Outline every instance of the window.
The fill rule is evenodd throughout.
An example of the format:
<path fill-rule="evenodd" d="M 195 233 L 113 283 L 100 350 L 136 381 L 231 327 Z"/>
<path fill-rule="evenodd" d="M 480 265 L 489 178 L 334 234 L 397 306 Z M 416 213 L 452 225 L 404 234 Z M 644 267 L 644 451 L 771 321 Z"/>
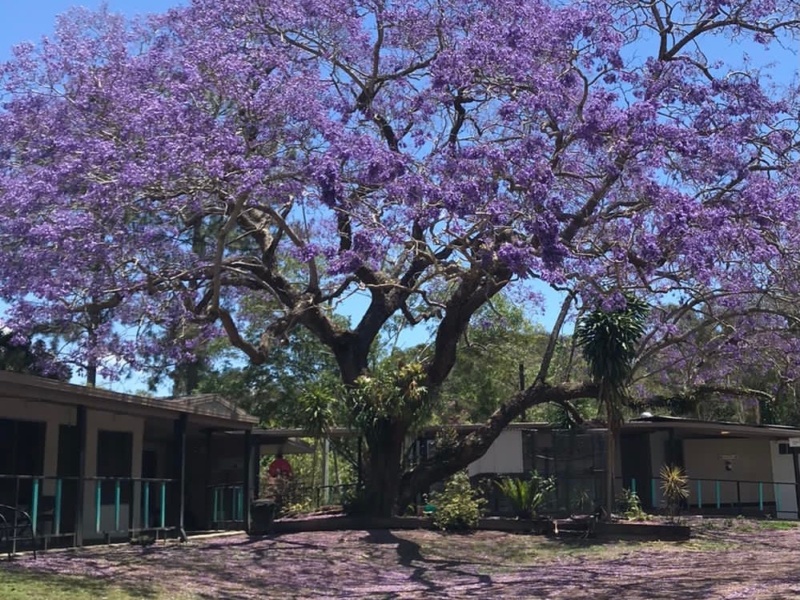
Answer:
<path fill-rule="evenodd" d="M 130 478 L 132 474 L 132 459 L 133 437 L 132 432 L 127 432 L 99 430 L 97 441 L 97 477 Z M 110 482 L 103 482 L 101 490 L 101 503 L 106 504 L 113 504 L 115 500 L 115 485 Z M 121 486 L 121 503 L 129 502 L 131 486 L 130 482 L 122 481 Z"/>
<path fill-rule="evenodd" d="M 43 475 L 46 422 L 5 419 L 0 419 L 0 475 L 12 476 L 17 475 Z M 32 481 L 28 479 L 20 479 L 18 488 L 16 479 L 12 477 L 2 477 L 0 481 L 0 502 L 8 504 L 29 506 L 32 498 Z"/>

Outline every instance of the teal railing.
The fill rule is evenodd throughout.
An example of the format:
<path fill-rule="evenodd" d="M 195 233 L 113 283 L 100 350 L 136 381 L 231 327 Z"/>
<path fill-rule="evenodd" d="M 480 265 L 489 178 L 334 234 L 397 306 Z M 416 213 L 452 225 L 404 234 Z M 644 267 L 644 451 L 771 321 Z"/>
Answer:
<path fill-rule="evenodd" d="M 746 509 L 756 509 L 761 513 L 774 510 L 776 514 L 785 512 L 787 498 L 792 498 L 791 509 L 793 513 L 797 512 L 796 501 L 796 483 L 779 481 L 688 478 L 688 496 L 686 506 L 703 510 Z M 658 508 L 664 504 L 664 499 L 659 478 L 650 478 L 647 482 L 640 482 L 631 477 L 628 487 L 632 492 L 640 492 L 642 483 L 649 486 L 651 508 Z"/>
<path fill-rule="evenodd" d="M 212 522 L 215 526 L 221 527 L 244 522 L 244 505 L 245 497 L 243 483 L 236 483 L 229 483 L 210 486 L 210 490 L 212 506 Z"/>
<path fill-rule="evenodd" d="M 104 477 L 90 477 L 86 478 L 0 474 L 0 502 L 23 509 L 30 515 L 32 529 L 41 538 L 75 535 L 75 519 L 66 519 L 67 515 L 76 515 L 77 486 L 84 486 L 84 505 L 83 522 L 93 524 L 94 533 L 106 535 L 121 534 L 146 529 L 168 529 L 169 503 L 178 501 L 172 498 L 177 480 L 160 478 Z M 133 509 L 137 500 L 141 501 L 139 511 Z M 45 530 L 45 523 L 49 523 L 49 530 Z"/>

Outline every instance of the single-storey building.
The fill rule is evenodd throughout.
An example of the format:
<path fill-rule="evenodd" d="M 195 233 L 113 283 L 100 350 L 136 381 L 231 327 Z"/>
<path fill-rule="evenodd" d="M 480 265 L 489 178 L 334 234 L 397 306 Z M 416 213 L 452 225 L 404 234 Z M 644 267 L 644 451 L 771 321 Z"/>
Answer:
<path fill-rule="evenodd" d="M 250 499 L 257 495 L 258 471 L 261 453 L 307 451 L 304 443 L 286 438 L 264 438 L 264 432 L 255 428 L 258 420 L 219 396 L 209 395 L 170 399 L 153 398 L 124 394 L 9 372 L 0 372 L 0 505 L 6 506 L 0 520 L 16 518 L 8 506 L 28 512 L 38 537 L 49 543 L 81 544 L 93 540 L 124 539 L 143 531 L 178 531 L 249 527 Z"/>
<path fill-rule="evenodd" d="M 624 488 L 637 492 L 644 509 L 658 509 L 664 506 L 658 473 L 663 465 L 683 466 L 689 479 L 688 508 L 697 512 L 739 514 L 768 514 L 781 518 L 798 518 L 800 469 L 797 452 L 800 448 L 800 429 L 782 426 L 711 422 L 671 417 L 643 416 L 623 424 L 616 456 L 617 494 Z M 468 473 L 473 480 L 506 476 L 523 476 L 535 469 L 542 475 L 555 477 L 556 489 L 549 508 L 558 512 L 587 512 L 604 503 L 606 460 L 606 429 L 599 427 L 562 430 L 545 423 L 512 423 L 498 437 L 484 456 L 468 466 Z M 424 456 L 435 451 L 434 432 L 430 431 L 421 438 L 415 451 Z M 495 489 L 491 496 L 491 509 L 501 513 L 511 509 Z M 456 426 L 457 431 L 465 433 L 478 426 Z"/>

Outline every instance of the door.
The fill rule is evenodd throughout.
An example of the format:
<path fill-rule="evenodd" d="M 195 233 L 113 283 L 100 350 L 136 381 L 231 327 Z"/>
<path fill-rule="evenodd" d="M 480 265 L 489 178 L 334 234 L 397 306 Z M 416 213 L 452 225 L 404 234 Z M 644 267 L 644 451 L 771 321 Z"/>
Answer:
<path fill-rule="evenodd" d="M 61 524 L 60 531 L 65 532 L 75 532 L 75 511 L 78 495 L 78 477 L 80 473 L 80 449 L 79 428 L 74 425 L 59 425 L 58 445 L 57 476 L 62 479 L 61 509 Z"/>
<path fill-rule="evenodd" d="M 643 508 L 653 508 L 653 500 L 651 492 L 651 482 L 652 478 L 650 444 L 649 434 L 645 433 L 625 434 L 621 436 L 620 447 L 623 487 L 632 491 L 634 487 Z"/>

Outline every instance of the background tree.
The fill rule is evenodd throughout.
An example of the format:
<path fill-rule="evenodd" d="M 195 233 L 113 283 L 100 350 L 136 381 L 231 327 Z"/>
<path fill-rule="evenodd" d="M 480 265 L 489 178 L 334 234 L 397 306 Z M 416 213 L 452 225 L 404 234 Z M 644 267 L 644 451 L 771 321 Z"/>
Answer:
<path fill-rule="evenodd" d="M 54 352 L 47 349 L 43 341 L 39 340 L 34 341 L 23 339 L 12 330 L 3 326 L 0 330 L 0 370 L 29 374 L 62 381 L 70 380 L 71 372 L 69 367 L 58 360 Z"/>
<path fill-rule="evenodd" d="M 526 317 L 521 307 L 513 305 L 507 298 L 500 296 L 477 312 L 470 327 L 459 341 L 457 357 L 451 373 L 439 392 L 441 408 L 437 409 L 435 417 L 439 423 L 457 422 L 466 423 L 477 423 L 489 418 L 505 401 L 519 390 L 526 377 L 533 377 L 546 347 L 549 336 L 542 326 L 531 323 Z"/>
<path fill-rule="evenodd" d="M 799 29 L 796 2 L 558 2 L 503 0 L 374 3 L 348 0 L 266 2 L 193 0 L 189 5 L 132 25 L 106 12 L 75 11 L 60 21 L 53 41 L 17 48 L 14 61 L 2 66 L 0 140 L 0 291 L 15 329 L 27 332 L 36 322 L 67 322 L 85 308 L 114 299 L 113 322 L 97 332 L 128 365 L 145 364 L 147 355 L 182 359 L 193 347 L 174 325 L 187 323 L 193 340 L 225 336 L 252 364 L 261 364 L 300 327 L 316 338 L 334 357 L 342 384 L 355 390 L 373 375 L 371 355 L 398 323 L 431 326 L 430 352 L 415 369 L 415 393 L 399 393 L 403 405 L 373 422 L 368 470 L 387 473 L 372 480 L 375 512 L 388 513 L 431 483 L 459 470 L 483 453 L 507 424 L 533 405 L 597 396 L 596 384 L 553 380 L 551 369 L 563 326 L 575 306 L 592 305 L 598 290 L 636 291 L 651 305 L 724 293 L 730 303 L 776 282 L 789 290 L 798 237 L 797 110 L 794 96 L 770 85 L 767 74 L 731 52 L 713 57 L 720 38 L 775 47 Z M 398 448 L 420 414 L 427 413 L 456 362 L 460 342 L 480 309 L 508 287 L 537 307 L 529 282 L 569 293 L 530 383 L 500 406 L 482 427 L 430 461 L 402 475 Z M 353 317 L 347 326 L 335 318 L 344 311 Z"/>

